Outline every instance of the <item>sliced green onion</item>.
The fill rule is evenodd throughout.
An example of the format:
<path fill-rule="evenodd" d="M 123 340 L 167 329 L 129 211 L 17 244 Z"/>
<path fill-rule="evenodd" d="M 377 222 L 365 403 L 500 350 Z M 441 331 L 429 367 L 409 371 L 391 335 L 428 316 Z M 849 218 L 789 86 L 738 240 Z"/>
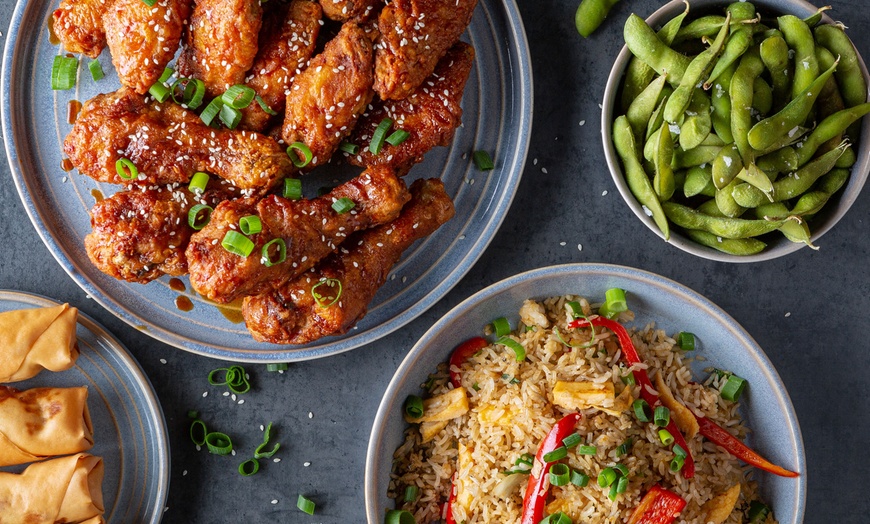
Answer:
<path fill-rule="evenodd" d="M 228 388 L 234 393 L 239 394 L 244 394 L 250 391 L 251 387 L 250 383 L 245 379 L 241 384 L 236 384 L 232 383 L 228 384 Z"/>
<path fill-rule="evenodd" d="M 576 453 L 580 455 L 597 455 L 597 447 L 590 445 L 582 445 L 577 448 Z"/>
<path fill-rule="evenodd" d="M 209 206 L 204 204 L 196 204 L 188 212 L 188 225 L 195 230 L 200 230 L 208 224 L 210 220 L 210 216 L 214 209 Z"/>
<path fill-rule="evenodd" d="M 628 467 L 623 464 L 615 464 L 613 467 L 614 469 L 617 473 L 627 477 L 629 473 L 629 471 Z"/>
<path fill-rule="evenodd" d="M 410 485 L 406 487 L 404 494 L 404 502 L 413 502 L 417 500 L 419 492 L 419 488 L 415 485 Z"/>
<path fill-rule="evenodd" d="M 191 178 L 188 188 L 191 192 L 196 193 L 203 193 L 205 190 L 210 179 L 208 174 L 204 172 L 196 172 Z"/>
<path fill-rule="evenodd" d="M 224 237 L 221 244 L 224 249 L 231 253 L 244 257 L 249 256 L 253 250 L 255 246 L 253 242 L 242 234 L 234 230 L 228 230 Z"/>
<path fill-rule="evenodd" d="M 210 432 L 205 436 L 205 441 L 210 453 L 221 455 L 229 455 L 232 451 L 232 442 L 229 436 L 223 433 L 217 432 Z"/>
<path fill-rule="evenodd" d="M 511 330 L 509 322 L 505 317 L 501 317 L 492 321 L 493 329 L 497 337 L 501 337 L 505 336 L 509 334 Z"/>
<path fill-rule="evenodd" d="M 369 147 L 370 152 L 375 155 L 379 154 L 382 148 L 386 138 L 386 135 L 393 123 L 393 121 L 389 118 L 384 118 L 378 125 L 373 134 Z"/>
<path fill-rule="evenodd" d="M 554 462 L 566 457 L 568 453 L 568 449 L 564 446 L 560 446 L 552 451 L 544 454 L 542 458 L 545 463 L 549 463 Z"/>
<path fill-rule="evenodd" d="M 578 433 L 576 432 L 570 435 L 569 435 L 562 440 L 562 444 L 569 449 L 577 446 L 583 441 L 583 437 Z"/>
<path fill-rule="evenodd" d="M 614 469 L 610 467 L 606 467 L 599 473 L 597 481 L 599 486 L 603 488 L 611 486 L 617 479 L 617 475 Z"/>
<path fill-rule="evenodd" d="M 287 251 L 286 244 L 284 240 L 280 238 L 275 238 L 264 245 L 261 251 L 261 262 L 266 267 L 270 267 L 274 265 L 280 264 L 286 261 Z M 273 258 L 273 249 L 275 255 Z M 286 364 L 284 364 L 285 368 L 286 370 Z"/>
<path fill-rule="evenodd" d="M 617 480 L 616 485 L 616 494 L 624 493 L 627 489 L 629 481 L 628 477 L 623 476 Z"/>
<path fill-rule="evenodd" d="M 346 197 L 342 197 L 333 202 L 331 207 L 338 213 L 342 214 L 346 213 L 350 211 L 355 208 L 355 203 L 351 199 Z"/>
<path fill-rule="evenodd" d="M 541 520 L 539 524 L 573 524 L 572 519 L 565 514 L 561 512 L 557 512 L 549 515 Z"/>
<path fill-rule="evenodd" d="M 150 7 L 152 7 L 156 4 L 157 0 L 141 0 L 144 4 Z"/>
<path fill-rule="evenodd" d="M 155 82 L 149 89 L 149 93 L 154 99 L 160 103 L 165 102 L 170 96 L 170 92 L 169 88 L 165 86 L 162 82 Z"/>
<path fill-rule="evenodd" d="M 271 364 L 267 364 L 267 371 L 272 372 L 285 371 L 289 369 L 289 365 L 286 363 L 273 363 Z"/>
<path fill-rule="evenodd" d="M 521 344 L 507 336 L 499 338 L 496 342 L 496 344 L 503 345 L 513 350 L 515 354 L 517 362 L 520 362 L 525 360 L 526 353 L 525 349 Z"/>
<path fill-rule="evenodd" d="M 668 408 L 664 406 L 656 406 L 653 417 L 654 424 L 659 427 L 666 427 L 670 421 L 670 412 Z"/>
<path fill-rule="evenodd" d="M 269 422 L 266 426 L 264 430 L 263 440 L 263 444 L 268 444 L 271 435 L 271 431 L 273 423 Z"/>
<path fill-rule="evenodd" d="M 529 453 L 524 453 L 515 461 L 515 465 L 525 464 L 529 466 L 532 466 L 534 462 L 534 456 Z"/>
<path fill-rule="evenodd" d="M 202 446 L 206 444 L 206 437 L 208 433 L 205 423 L 200 419 L 195 419 L 191 424 L 189 432 L 191 440 L 198 446 Z"/>
<path fill-rule="evenodd" d="M 695 335 L 689 332 L 680 332 L 677 336 L 677 344 L 680 349 L 686 351 L 693 351 L 695 348 L 695 342 L 696 338 Z"/>
<path fill-rule="evenodd" d="M 284 198 L 291 200 L 298 200 L 302 198 L 302 183 L 301 179 L 289 178 L 284 178 L 284 187 L 283 194 Z"/>
<path fill-rule="evenodd" d="M 581 304 L 576 301 L 569 301 L 565 304 L 571 309 L 572 317 L 576 319 L 581 317 L 584 315 Z"/>
<path fill-rule="evenodd" d="M 769 507 L 763 503 L 757 500 L 751 502 L 748 511 L 748 524 L 763 524 L 768 518 L 771 511 Z"/>
<path fill-rule="evenodd" d="M 572 470 L 570 479 L 571 483 L 579 487 L 585 487 L 588 485 L 590 478 L 588 475 L 577 470 Z"/>
<path fill-rule="evenodd" d="M 619 493 L 618 488 L 619 490 L 619 481 L 624 479 L 620 478 L 611 484 L 609 490 L 608 497 L 611 501 L 615 500 Z"/>
<path fill-rule="evenodd" d="M 651 409 L 648 403 L 643 399 L 638 399 L 633 402 L 632 407 L 636 418 L 641 422 L 650 422 L 650 415 Z"/>
<path fill-rule="evenodd" d="M 230 370 L 227 368 L 218 368 L 209 372 L 208 377 L 208 381 L 210 385 L 224 385 L 228 384 L 229 380 Z M 220 378 L 220 373 L 223 373 L 222 381 Z"/>
<path fill-rule="evenodd" d="M 241 120 L 242 114 L 240 110 L 228 105 L 223 105 L 220 110 L 220 120 L 230 129 L 235 129 Z"/>
<path fill-rule="evenodd" d="M 125 180 L 134 180 L 138 178 L 138 170 L 131 160 L 125 158 L 121 158 L 116 161 L 116 171 L 119 177 Z"/>
<path fill-rule="evenodd" d="M 342 294 L 342 284 L 340 280 L 332 278 L 326 278 L 321 280 L 311 288 L 311 293 L 316 303 L 323 308 L 329 307 L 338 302 Z M 326 296 L 315 290 L 321 286 L 325 286 L 329 288 L 338 287 L 338 292 L 334 297 Z"/>
<path fill-rule="evenodd" d="M 397 146 L 404 142 L 410 137 L 410 133 L 402 129 L 398 129 L 388 136 L 385 140 L 388 143 L 393 146 Z"/>
<path fill-rule="evenodd" d="M 619 288 L 610 288 L 605 293 L 605 303 L 599 310 L 599 314 L 611 319 L 615 318 L 618 314 L 627 310 L 627 304 L 625 295 L 625 291 Z"/>
<path fill-rule="evenodd" d="M 164 83 L 168 81 L 174 73 L 175 72 L 172 68 L 168 67 L 165 67 L 164 70 L 158 80 L 159 83 Z"/>
<path fill-rule="evenodd" d="M 676 473 L 680 471 L 684 467 L 685 461 L 685 457 L 676 456 L 669 462 L 669 467 L 670 471 Z"/>
<path fill-rule="evenodd" d="M 246 235 L 250 235 L 260 233 L 262 230 L 262 223 L 259 217 L 255 215 L 248 215 L 240 218 L 239 221 L 239 227 L 242 233 Z"/>
<path fill-rule="evenodd" d="M 255 449 L 254 457 L 257 459 L 266 458 L 270 458 L 278 451 L 280 447 L 280 443 L 275 443 L 271 451 L 264 451 L 269 442 L 264 442 L 259 445 Z"/>
<path fill-rule="evenodd" d="M 669 446 L 674 442 L 674 438 L 672 434 L 666 429 L 660 429 L 658 432 L 659 439 L 665 446 Z"/>
<path fill-rule="evenodd" d="M 304 168 L 313 160 L 313 153 L 307 145 L 301 142 L 294 142 L 288 146 L 286 152 L 294 166 L 298 168 Z"/>
<path fill-rule="evenodd" d="M 631 449 L 633 442 L 632 438 L 629 438 L 617 447 L 616 454 L 617 458 L 628 454 Z"/>
<path fill-rule="evenodd" d="M 356 155 L 359 151 L 359 146 L 355 144 L 345 141 L 340 144 L 339 147 L 340 150 L 351 155 Z"/>
<path fill-rule="evenodd" d="M 406 400 L 404 406 L 404 410 L 407 415 L 411 418 L 420 418 L 423 416 L 424 412 L 423 402 L 421 398 L 415 395 L 409 395 Z"/>
<path fill-rule="evenodd" d="M 309 499 L 304 496 L 300 494 L 297 501 L 297 508 L 309 515 L 313 515 L 315 511 L 315 503 Z"/>
<path fill-rule="evenodd" d="M 205 85 L 201 80 L 193 78 L 186 78 L 182 77 L 176 79 L 169 87 L 170 94 L 174 102 L 185 106 L 191 109 L 196 109 L 201 105 L 205 94 Z"/>
<path fill-rule="evenodd" d="M 567 485 L 570 481 L 570 468 L 565 464 L 561 463 L 557 463 L 550 468 L 549 475 L 549 480 L 552 485 L 559 486 Z"/>
<path fill-rule="evenodd" d="M 257 473 L 259 469 L 259 462 L 254 458 L 245 461 L 240 464 L 238 468 L 239 473 L 243 476 L 249 476 L 253 475 Z"/>
<path fill-rule="evenodd" d="M 67 90 L 75 87 L 78 65 L 78 61 L 76 58 L 63 55 L 56 55 L 53 60 L 51 75 L 51 86 L 52 90 Z"/>
<path fill-rule="evenodd" d="M 256 95 L 255 98 L 256 101 L 262 110 L 268 114 L 274 116 L 279 114 L 271 108 L 263 99 L 260 95 Z"/>
<path fill-rule="evenodd" d="M 200 115 L 201 120 L 206 126 L 211 126 L 215 119 L 221 112 L 223 104 L 219 97 L 212 100 L 206 107 Z"/>
<path fill-rule="evenodd" d="M 105 77 L 101 64 L 98 60 L 92 60 L 88 65 L 89 70 L 94 81 L 98 81 Z"/>
<path fill-rule="evenodd" d="M 629 372 L 627 375 L 623 375 L 620 377 L 624 384 L 629 385 L 627 386 L 634 387 L 636 384 L 636 380 L 633 372 Z"/>
<path fill-rule="evenodd" d="M 192 419 L 196 419 L 199 418 L 199 414 L 198 411 L 194 410 L 189 410 L 187 413 L 187 417 Z"/>
<path fill-rule="evenodd" d="M 256 95 L 255 91 L 250 87 L 243 85 L 233 85 L 222 94 L 221 98 L 225 106 L 229 106 L 235 109 L 243 109 L 249 106 L 254 99 Z"/>
<path fill-rule="evenodd" d="M 388 510 L 385 515 L 384 524 L 416 524 L 416 521 L 414 517 L 410 512 L 403 510 Z"/>
<path fill-rule="evenodd" d="M 746 380 L 736 375 L 731 374 L 728 378 L 726 382 L 721 389 L 720 394 L 723 399 L 735 402 L 738 400 L 747 384 Z"/>
<path fill-rule="evenodd" d="M 502 374 L 502 379 L 507 381 L 510 384 L 517 384 L 521 382 L 519 379 L 508 374 Z"/>
<path fill-rule="evenodd" d="M 672 450 L 676 456 L 684 458 L 688 457 L 688 452 L 678 444 L 674 444 Z"/>
<path fill-rule="evenodd" d="M 473 159 L 474 163 L 478 169 L 482 171 L 486 171 L 494 169 L 494 164 L 488 152 L 484 150 L 478 150 L 473 152 Z"/>

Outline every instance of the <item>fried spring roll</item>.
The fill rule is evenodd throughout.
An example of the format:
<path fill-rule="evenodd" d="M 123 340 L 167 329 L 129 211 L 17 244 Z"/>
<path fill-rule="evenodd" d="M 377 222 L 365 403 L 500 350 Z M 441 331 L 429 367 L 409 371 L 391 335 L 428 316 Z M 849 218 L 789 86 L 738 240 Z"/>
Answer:
<path fill-rule="evenodd" d="M 28 379 L 36 375 L 43 369 L 54 371 L 63 371 L 70 368 L 74 365 L 79 353 L 76 341 L 76 326 L 78 310 L 66 304 L 51 307 L 17 310 L 0 313 L 0 382 L 15 382 Z"/>

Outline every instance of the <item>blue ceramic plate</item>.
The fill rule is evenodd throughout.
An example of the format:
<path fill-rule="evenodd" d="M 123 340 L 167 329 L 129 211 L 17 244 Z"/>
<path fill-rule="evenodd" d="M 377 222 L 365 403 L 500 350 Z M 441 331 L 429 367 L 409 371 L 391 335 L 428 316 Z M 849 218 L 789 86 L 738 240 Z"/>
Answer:
<path fill-rule="evenodd" d="M 75 171 L 63 172 L 61 142 L 71 128 L 66 119 L 69 100 L 86 101 L 98 93 L 114 91 L 119 85 L 107 50 L 99 58 L 107 77 L 95 83 L 86 68 L 81 68 L 76 89 L 54 93 L 50 88 L 51 63 L 60 48 L 50 44 L 47 21 L 58 0 L 32 0 L 16 4 L 3 57 L 3 75 L 0 89 L 3 133 L 14 181 L 28 214 L 41 237 L 66 272 L 95 300 L 131 325 L 161 341 L 192 352 L 223 359 L 254 362 L 285 362 L 323 357 L 367 344 L 406 324 L 433 305 L 459 281 L 482 254 L 502 222 L 518 186 L 529 143 L 533 100 L 529 51 L 518 11 L 513 0 L 481 0 L 463 40 L 474 45 L 477 55 L 463 99 L 464 119 L 451 145 L 431 151 L 409 174 L 408 181 L 421 177 L 441 177 L 456 206 L 456 217 L 434 234 L 409 248 L 371 304 L 367 315 L 350 333 L 301 346 L 279 346 L 254 342 L 241 322 L 238 307 L 218 309 L 190 291 L 185 278 L 185 292 L 174 291 L 166 277 L 145 286 L 118 281 L 101 273 L 88 260 L 82 240 L 90 230 L 89 211 L 98 195 L 112 195 L 118 187 L 97 183 Z M 496 170 L 481 173 L 471 163 L 471 151 L 487 149 L 495 160 Z M 306 189 L 332 185 L 343 174 L 332 171 L 305 177 Z M 180 294 L 194 303 L 191 312 L 181 311 L 175 304 Z"/>
<path fill-rule="evenodd" d="M 798 524 L 803 522 L 806 492 L 806 463 L 800 429 L 793 407 L 781 379 L 762 350 L 738 323 L 721 309 L 699 294 L 675 282 L 651 273 L 614 265 L 572 264 L 538 269 L 509 278 L 480 291 L 451 310 L 430 329 L 411 350 L 396 372 L 387 389 L 375 419 L 367 453 L 365 485 L 366 512 L 369 524 L 382 523 L 385 510 L 395 506 L 386 495 L 394 450 L 401 444 L 407 426 L 401 415 L 402 405 L 409 394 L 419 394 L 420 386 L 440 363 L 447 361 L 453 348 L 464 340 L 481 334 L 484 326 L 496 318 L 516 319 L 524 299 L 576 294 L 602 302 L 607 289 L 617 287 L 627 291 L 630 308 L 636 313 L 635 327 L 641 328 L 650 322 L 672 334 L 683 330 L 695 333 L 698 339 L 697 355 L 707 359 L 692 366 L 696 376 L 704 376 L 702 369 L 711 366 L 730 370 L 747 379 L 750 385 L 742 396 L 742 414 L 748 428 L 754 429 L 747 443 L 768 459 L 802 475 L 796 479 L 787 479 L 760 472 L 756 475 L 762 497 L 773 509 L 778 521 L 783 524 Z"/>
<path fill-rule="evenodd" d="M 155 524 L 161 521 L 169 487 L 170 457 L 167 431 L 162 410 L 150 383 L 135 360 L 117 339 L 89 317 L 79 312 L 77 333 L 80 355 L 74 368 L 58 373 L 44 371 L 32 379 L 13 384 L 16 388 L 88 386 L 88 404 L 94 428 L 94 447 L 88 452 L 103 457 L 105 470 L 103 488 L 106 521 L 110 524 L 123 523 Z M 58 302 L 44 297 L 13 291 L 0 291 L 0 312 L 21 309 L 56 306 Z"/>

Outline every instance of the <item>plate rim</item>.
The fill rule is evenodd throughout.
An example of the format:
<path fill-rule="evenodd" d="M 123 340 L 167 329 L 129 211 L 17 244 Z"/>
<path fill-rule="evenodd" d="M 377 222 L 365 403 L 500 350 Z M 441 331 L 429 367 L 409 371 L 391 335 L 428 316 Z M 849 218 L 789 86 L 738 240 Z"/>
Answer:
<path fill-rule="evenodd" d="M 16 150 L 11 103 L 12 73 L 9 69 L 15 60 L 14 54 L 22 35 L 21 23 L 28 6 L 37 3 L 20 1 L 15 5 L 4 48 L 0 84 L 0 121 L 7 157 L 15 187 L 32 225 L 52 256 L 75 283 L 102 307 L 132 327 L 165 344 L 198 355 L 227 361 L 263 363 L 300 362 L 343 353 L 377 341 L 406 325 L 432 307 L 453 289 L 479 260 L 501 227 L 519 188 L 528 154 L 534 110 L 534 96 L 531 54 L 525 29 L 515 0 L 493 0 L 492 4 L 505 16 L 505 28 L 511 39 L 507 49 L 516 62 L 511 79 L 517 90 L 512 100 L 518 101 L 517 138 L 518 147 L 505 171 L 504 188 L 493 195 L 492 220 L 442 281 L 426 292 L 413 304 L 386 321 L 359 334 L 347 333 L 337 340 L 311 347 L 271 344 L 261 349 L 239 349 L 232 346 L 203 343 L 190 337 L 174 333 L 169 326 L 158 326 L 150 323 L 115 298 L 107 295 L 86 275 L 77 270 L 74 262 L 49 232 L 38 208 L 27 188 L 21 162 Z"/>

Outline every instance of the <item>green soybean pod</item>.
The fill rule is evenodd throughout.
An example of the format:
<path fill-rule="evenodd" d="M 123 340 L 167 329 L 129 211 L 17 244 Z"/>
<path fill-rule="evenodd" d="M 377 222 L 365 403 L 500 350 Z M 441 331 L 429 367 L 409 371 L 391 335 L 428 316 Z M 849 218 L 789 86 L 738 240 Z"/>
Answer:
<path fill-rule="evenodd" d="M 624 28 L 624 39 L 629 49 L 633 54 L 651 67 L 659 74 L 667 74 L 669 84 L 678 86 L 690 62 L 689 58 L 675 51 L 663 43 L 656 34 L 642 18 L 635 14 L 631 14 L 626 21 Z"/>
<path fill-rule="evenodd" d="M 813 28 L 817 26 L 821 22 L 822 18 L 824 12 L 833 8 L 829 5 L 818 8 L 816 12 L 812 15 L 802 20 L 806 23 L 808 27 Z"/>
<path fill-rule="evenodd" d="M 849 108 L 867 102 L 867 83 L 860 68 L 858 56 L 851 41 L 842 29 L 834 25 L 820 25 L 813 30 L 818 44 L 827 49 L 835 56 L 839 56 L 840 63 L 837 69 L 836 76 L 844 101 Z"/>
<path fill-rule="evenodd" d="M 636 139 L 643 137 L 646 128 L 656 107 L 660 102 L 663 95 L 663 91 L 666 81 L 666 76 L 659 76 L 648 85 L 632 102 L 628 108 L 626 115 L 635 135 Z"/>
<path fill-rule="evenodd" d="M 715 195 L 715 187 L 712 180 L 712 165 L 703 166 L 693 166 L 687 171 L 683 187 L 683 193 L 686 198 L 690 198 L 699 195 L 709 196 L 711 197 Z"/>
<path fill-rule="evenodd" d="M 764 71 L 764 65 L 760 58 L 758 46 L 754 46 L 741 57 L 740 63 L 731 80 L 729 91 L 731 99 L 731 133 L 743 160 L 744 165 L 753 164 L 755 153 L 750 145 L 747 135 L 753 124 L 753 118 L 751 112 L 752 100 L 754 93 L 754 79 Z"/>
<path fill-rule="evenodd" d="M 750 27 L 741 27 L 734 31 L 729 38 L 722 53 L 704 84 L 704 89 L 710 89 L 717 78 L 729 68 L 732 64 L 736 63 L 743 54 L 753 44 L 753 35 Z"/>
<path fill-rule="evenodd" d="M 655 158 L 657 145 L 662 128 L 668 126 L 668 124 L 664 124 L 651 134 L 648 137 L 644 145 L 642 154 L 644 159 L 649 162 L 653 162 Z"/>
<path fill-rule="evenodd" d="M 785 220 L 778 230 L 789 240 L 796 243 L 803 243 L 814 249 L 819 249 L 810 242 L 811 233 L 805 221 L 789 213 L 787 207 L 780 202 L 764 204 L 754 209 L 757 217 L 763 219 L 772 219 Z"/>
<path fill-rule="evenodd" d="M 835 113 L 822 120 L 803 142 L 800 148 L 796 150 L 798 165 L 801 166 L 810 160 L 822 144 L 834 138 L 841 137 L 844 131 L 853 123 L 857 121 L 870 112 L 870 103 L 864 103 Z"/>
<path fill-rule="evenodd" d="M 695 88 L 682 125 L 680 127 L 679 144 L 685 151 L 701 145 L 710 134 L 712 130 L 711 109 L 711 102 L 709 97 L 706 92 L 699 88 Z"/>
<path fill-rule="evenodd" d="M 796 144 L 804 137 L 809 130 L 809 128 L 798 126 L 779 138 L 767 148 L 756 152 L 756 156 L 763 156 L 782 148 Z"/>
<path fill-rule="evenodd" d="M 753 85 L 753 103 L 752 107 L 760 114 L 763 115 L 769 113 L 773 106 L 773 94 L 771 86 L 760 76 L 755 78 Z"/>
<path fill-rule="evenodd" d="M 704 214 L 716 217 L 726 217 L 719 208 L 715 200 L 711 198 L 711 199 L 704 202 L 697 206 L 696 210 Z"/>
<path fill-rule="evenodd" d="M 758 220 L 724 217 L 717 217 L 706 215 L 686 206 L 672 202 L 664 202 L 662 206 L 666 215 L 674 224 L 686 229 L 699 230 L 705 231 L 724 238 L 749 238 L 768 233 L 775 230 L 782 225 L 783 221 L 776 221 Z"/>
<path fill-rule="evenodd" d="M 723 188 L 716 191 L 714 198 L 718 208 L 722 214 L 727 217 L 738 217 L 746 211 L 746 208 L 737 203 L 732 194 L 733 188 L 741 182 L 735 178 Z"/>
<path fill-rule="evenodd" d="M 791 213 L 798 216 L 811 215 L 818 213 L 831 196 L 843 186 L 849 178 L 850 174 L 848 169 L 836 168 L 825 175 L 818 181 L 816 189 L 801 196 L 796 203 Z"/>
<path fill-rule="evenodd" d="M 774 190 L 771 177 L 765 172 L 759 169 L 755 163 L 751 163 L 738 173 L 737 178 L 752 185 L 763 193 L 769 200 L 773 200 L 772 195 Z"/>
<path fill-rule="evenodd" d="M 841 156 L 837 160 L 835 163 L 835 167 L 840 168 L 848 168 L 854 165 L 857 161 L 857 156 L 853 148 L 847 147 Z"/>
<path fill-rule="evenodd" d="M 602 24 L 610 10 L 620 0 L 582 0 L 575 14 L 575 25 L 579 34 L 585 38 L 589 36 Z"/>
<path fill-rule="evenodd" d="M 776 101 L 781 101 L 776 105 L 783 106 L 790 97 L 791 83 L 789 71 L 790 62 L 788 45 L 782 37 L 778 35 L 773 35 L 762 41 L 760 45 L 760 56 L 772 79 L 773 96 Z"/>
<path fill-rule="evenodd" d="M 666 240 L 670 238 L 670 227 L 659 200 L 643 167 L 640 163 L 632 129 L 626 118 L 623 114 L 613 122 L 613 139 L 614 145 L 623 163 L 626 181 L 631 191 L 640 204 L 646 207 Z"/>
<path fill-rule="evenodd" d="M 737 68 L 737 63 L 730 65 L 725 72 L 720 75 L 711 87 L 712 125 L 717 135 L 721 137 L 725 142 L 730 143 L 734 141 L 731 131 L 731 102 L 729 91 L 732 77 Z"/>
<path fill-rule="evenodd" d="M 675 162 L 674 167 L 677 169 L 684 169 L 710 163 L 715 159 L 722 146 L 712 145 L 702 145 L 687 151 L 685 151 L 680 148 L 676 148 L 675 153 Z"/>
<path fill-rule="evenodd" d="M 758 158 L 756 161 L 757 166 L 768 174 L 772 173 L 776 174 L 783 173 L 787 173 L 796 170 L 800 166 L 798 154 L 794 147 L 787 146 Z"/>
<path fill-rule="evenodd" d="M 725 17 L 720 15 L 707 15 L 696 19 L 687 24 L 679 30 L 674 40 L 674 43 L 690 40 L 699 39 L 712 36 L 718 33 L 725 21 Z"/>
<path fill-rule="evenodd" d="M 777 19 L 779 28 L 790 48 L 794 50 L 794 77 L 792 87 L 792 98 L 796 97 L 807 89 L 820 73 L 815 51 L 815 43 L 812 32 L 804 21 L 792 15 L 784 15 Z"/>
<path fill-rule="evenodd" d="M 674 143 L 668 126 L 662 126 L 659 134 L 654 161 L 655 169 L 655 173 L 653 181 L 653 188 L 661 201 L 667 201 L 672 197 L 676 187 L 675 186 L 674 174 L 672 165 L 674 154 Z"/>
<path fill-rule="evenodd" d="M 716 189 L 723 189 L 731 183 L 736 177 L 743 167 L 742 159 L 735 144 L 729 144 L 722 148 L 712 163 L 712 170 L 711 174 L 713 183 Z"/>
<path fill-rule="evenodd" d="M 753 255 L 758 253 L 765 249 L 766 244 L 758 239 L 752 238 L 731 239 L 721 237 L 706 231 L 686 229 L 684 232 L 687 237 L 700 244 L 731 255 L 744 256 Z"/>
<path fill-rule="evenodd" d="M 645 138 L 647 139 L 662 126 L 663 122 L 663 114 L 662 116 L 663 109 L 669 95 L 669 93 L 664 95 L 658 106 L 656 107 L 647 124 Z"/>

